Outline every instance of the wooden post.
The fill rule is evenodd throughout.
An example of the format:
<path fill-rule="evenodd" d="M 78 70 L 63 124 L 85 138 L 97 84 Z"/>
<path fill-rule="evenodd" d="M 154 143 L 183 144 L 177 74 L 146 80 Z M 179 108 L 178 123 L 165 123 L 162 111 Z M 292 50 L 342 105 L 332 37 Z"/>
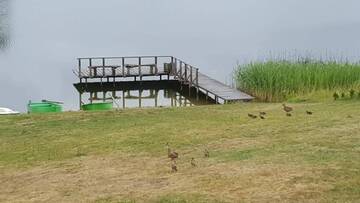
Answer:
<path fill-rule="evenodd" d="M 174 106 L 177 107 L 177 96 L 175 91 L 173 92 L 174 100 Z"/>
<path fill-rule="evenodd" d="M 142 95 L 142 90 L 139 90 L 139 108 L 143 107 L 142 106 L 141 104 L 142 102 L 141 101 L 142 97 L 141 99 Z"/>
<path fill-rule="evenodd" d="M 142 80 L 142 76 L 141 67 L 142 62 L 141 64 L 141 57 L 138 58 L 138 63 L 139 67 L 137 68 L 139 68 L 139 72 L 140 80 Z"/>
<path fill-rule="evenodd" d="M 103 102 L 107 101 L 106 100 L 106 93 L 107 92 L 103 91 Z"/>
<path fill-rule="evenodd" d="M 175 67 L 174 66 L 174 57 L 171 57 L 171 64 L 169 68 L 171 69 L 168 71 L 168 81 L 169 79 L 169 74 L 174 74 L 174 72 L 173 71 L 177 68 Z"/>
<path fill-rule="evenodd" d="M 123 56 L 122 59 L 122 76 L 125 77 L 125 60 Z"/>
<path fill-rule="evenodd" d="M 181 83 L 182 83 L 183 71 L 182 63 L 180 61 L 180 68 L 179 66 L 180 70 L 180 77 L 179 78 Z"/>
<path fill-rule="evenodd" d="M 158 57 L 155 57 L 155 75 L 159 74 L 158 73 Z"/>
<path fill-rule="evenodd" d="M 195 78 L 196 85 L 196 89 L 197 93 L 196 98 L 198 102 L 199 98 L 199 92 L 198 77 L 198 68 L 196 68 L 196 77 L 195 75 L 196 79 Z"/>
<path fill-rule="evenodd" d="M 186 75 L 188 75 L 187 72 L 188 72 L 187 68 L 188 68 L 187 64 L 185 64 L 185 74 L 184 81 L 186 84 L 188 76 Z"/>
<path fill-rule="evenodd" d="M 191 90 L 192 84 L 193 80 L 192 82 L 193 75 L 192 71 L 193 73 L 193 68 L 194 67 L 190 66 L 190 74 L 189 89 L 189 96 L 191 96 Z"/>
<path fill-rule="evenodd" d="M 158 105 L 158 91 L 160 90 L 155 90 L 155 107 L 159 106 Z"/>
<path fill-rule="evenodd" d="M 112 75 L 114 78 L 115 80 L 116 72 L 116 68 L 118 68 L 114 66 L 113 68 L 112 66 Z"/>
<path fill-rule="evenodd" d="M 79 92 L 79 110 L 83 109 L 82 108 L 82 92 Z"/>
<path fill-rule="evenodd" d="M 80 80 L 80 84 L 82 82 L 81 75 L 81 60 L 79 57 L 78 62 L 78 76 Z"/>
<path fill-rule="evenodd" d="M 105 77 L 105 58 L 102 58 L 103 74 L 103 77 Z"/>
<path fill-rule="evenodd" d="M 180 93 L 179 98 L 179 105 L 181 108 L 182 104 L 182 101 L 183 97 Z"/>
<path fill-rule="evenodd" d="M 125 92 L 123 89 L 122 94 L 123 108 L 124 110 L 125 108 Z"/>
<path fill-rule="evenodd" d="M 93 101 L 93 92 L 90 92 L 90 102 L 92 105 Z"/>
<path fill-rule="evenodd" d="M 171 107 L 173 107 L 174 101 L 173 102 L 174 99 L 172 93 L 172 92 L 169 94 L 171 102 Z M 172 91 L 171 89 L 170 91 Z"/>

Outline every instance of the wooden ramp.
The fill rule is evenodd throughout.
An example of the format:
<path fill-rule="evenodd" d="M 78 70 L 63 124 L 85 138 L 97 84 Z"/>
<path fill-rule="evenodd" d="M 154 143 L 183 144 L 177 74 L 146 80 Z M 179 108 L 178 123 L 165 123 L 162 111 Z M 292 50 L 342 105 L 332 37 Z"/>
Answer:
<path fill-rule="evenodd" d="M 225 101 L 235 101 L 239 100 L 248 101 L 255 99 L 251 96 L 238 90 L 232 88 L 204 74 L 200 73 L 198 73 L 198 84 L 199 88 L 204 90 L 205 92 L 209 92 L 214 95 L 224 100 Z"/>

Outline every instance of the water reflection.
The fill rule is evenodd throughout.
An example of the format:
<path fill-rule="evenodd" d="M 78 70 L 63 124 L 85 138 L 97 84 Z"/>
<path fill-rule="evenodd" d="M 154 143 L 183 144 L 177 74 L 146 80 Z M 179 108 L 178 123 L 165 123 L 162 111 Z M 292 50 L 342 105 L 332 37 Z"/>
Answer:
<path fill-rule="evenodd" d="M 81 105 L 92 103 L 109 102 L 113 102 L 114 108 L 131 108 L 154 107 L 181 107 L 197 105 L 203 105 L 209 103 L 215 103 L 210 97 L 207 102 L 203 97 L 199 97 L 201 98 L 187 96 L 185 92 L 182 92 L 178 90 L 170 89 L 149 89 L 147 90 L 120 90 L 112 91 L 90 92 L 84 92 L 80 97 L 80 101 Z"/>
<path fill-rule="evenodd" d="M 0 49 L 4 49 L 6 46 L 9 40 L 9 28 L 8 17 L 9 5 L 9 1 L 7 0 L 0 0 Z"/>

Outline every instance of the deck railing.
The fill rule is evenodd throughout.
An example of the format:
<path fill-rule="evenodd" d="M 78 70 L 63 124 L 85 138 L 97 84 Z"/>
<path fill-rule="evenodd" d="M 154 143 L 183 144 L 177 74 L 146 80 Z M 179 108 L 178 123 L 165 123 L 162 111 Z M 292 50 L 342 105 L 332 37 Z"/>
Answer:
<path fill-rule="evenodd" d="M 172 73 L 171 73 L 174 78 L 178 80 L 182 83 L 184 84 L 188 84 L 190 86 L 198 86 L 199 70 L 199 69 L 192 66 L 181 60 L 177 58 L 173 57 L 172 64 Z"/>

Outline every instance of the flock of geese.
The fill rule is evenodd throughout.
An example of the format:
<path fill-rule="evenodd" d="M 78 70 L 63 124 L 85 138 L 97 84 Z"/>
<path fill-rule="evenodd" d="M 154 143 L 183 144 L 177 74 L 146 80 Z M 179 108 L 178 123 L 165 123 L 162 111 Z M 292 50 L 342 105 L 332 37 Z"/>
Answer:
<path fill-rule="evenodd" d="M 286 104 L 282 104 L 283 108 L 284 112 L 285 110 L 286 116 L 291 117 L 292 115 L 293 107 L 287 106 Z M 265 119 L 266 112 L 259 112 L 259 115 L 260 119 Z M 249 112 L 248 117 L 249 117 L 253 119 L 259 118 L 257 117 L 259 116 L 250 113 Z M 306 114 L 311 115 L 314 113 L 312 111 L 308 111 L 307 109 Z"/>
<path fill-rule="evenodd" d="M 178 170 L 176 161 L 179 157 L 179 154 L 171 149 L 169 146 L 168 142 L 166 145 L 167 149 L 168 157 L 171 161 L 171 171 L 173 172 L 177 172 Z M 196 167 L 197 165 L 194 157 L 192 157 L 190 161 L 190 165 L 193 167 Z M 209 150 L 205 148 L 204 151 L 204 156 L 205 158 L 209 158 L 210 156 Z"/>
<path fill-rule="evenodd" d="M 171 171 L 173 172 L 177 172 L 178 170 L 176 161 L 179 157 L 179 155 L 177 152 L 170 149 L 169 143 L 166 144 L 167 149 L 168 157 L 171 161 Z M 286 116 L 291 117 L 292 115 L 293 107 L 287 106 L 286 104 L 282 104 L 283 110 L 286 114 Z M 255 119 L 259 117 L 261 119 L 265 119 L 265 117 L 267 113 L 265 112 L 259 112 L 259 114 L 258 116 L 250 113 L 248 115 L 249 118 Z M 205 158 L 209 158 L 210 156 L 209 150 L 206 147 L 203 152 Z M 195 161 L 195 158 L 192 157 L 190 161 L 190 165 L 193 167 L 196 167 L 197 165 Z M 306 111 L 306 114 L 311 115 L 314 113 L 310 111 Z"/>

